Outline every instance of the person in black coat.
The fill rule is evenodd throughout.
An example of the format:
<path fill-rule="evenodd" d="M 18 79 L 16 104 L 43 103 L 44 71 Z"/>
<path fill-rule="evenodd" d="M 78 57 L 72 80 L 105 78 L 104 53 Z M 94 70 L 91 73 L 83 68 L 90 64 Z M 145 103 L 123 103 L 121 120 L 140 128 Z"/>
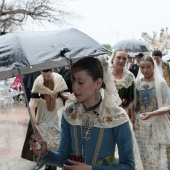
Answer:
<path fill-rule="evenodd" d="M 132 64 L 131 68 L 128 70 L 130 71 L 134 74 L 135 78 L 137 77 L 139 68 L 139 64 L 140 60 L 144 55 L 143 53 L 139 53 L 139 54 L 134 57 L 136 57 L 136 61 L 138 61 L 134 64 Z"/>
<path fill-rule="evenodd" d="M 68 66 L 61 67 L 59 73 L 60 74 L 61 74 L 65 81 L 67 85 L 68 89 L 64 91 L 67 92 L 68 92 L 72 93 L 72 89 L 71 76 L 71 66 L 70 65 L 66 65 Z"/>

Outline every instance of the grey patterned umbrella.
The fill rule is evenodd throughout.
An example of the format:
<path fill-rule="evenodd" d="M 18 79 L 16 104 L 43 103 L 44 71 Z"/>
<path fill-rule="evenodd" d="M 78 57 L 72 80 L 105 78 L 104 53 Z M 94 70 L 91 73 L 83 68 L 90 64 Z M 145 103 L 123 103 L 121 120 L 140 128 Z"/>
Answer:
<path fill-rule="evenodd" d="M 114 50 L 118 50 L 122 49 L 123 50 L 127 50 L 129 52 L 148 52 L 152 51 L 152 50 L 149 45 L 145 42 L 141 40 L 133 39 L 125 39 L 127 40 L 123 40 L 119 42 L 112 47 Z"/>

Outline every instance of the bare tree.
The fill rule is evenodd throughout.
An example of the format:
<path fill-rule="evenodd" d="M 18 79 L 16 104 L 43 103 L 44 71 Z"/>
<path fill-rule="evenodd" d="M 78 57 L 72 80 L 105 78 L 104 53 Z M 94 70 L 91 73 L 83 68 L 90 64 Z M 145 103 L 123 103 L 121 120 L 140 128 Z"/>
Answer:
<path fill-rule="evenodd" d="M 0 32 L 3 31 L 12 30 L 17 27 L 22 27 L 23 23 L 28 19 L 28 17 L 32 18 L 35 21 L 42 23 L 42 21 L 47 21 L 53 23 L 61 24 L 66 23 L 66 19 L 72 18 L 74 15 L 74 18 L 79 16 L 75 14 L 70 12 L 65 11 L 62 7 L 63 1 L 61 0 L 55 0 L 53 3 L 52 0 L 0 0 L 0 10 Z"/>

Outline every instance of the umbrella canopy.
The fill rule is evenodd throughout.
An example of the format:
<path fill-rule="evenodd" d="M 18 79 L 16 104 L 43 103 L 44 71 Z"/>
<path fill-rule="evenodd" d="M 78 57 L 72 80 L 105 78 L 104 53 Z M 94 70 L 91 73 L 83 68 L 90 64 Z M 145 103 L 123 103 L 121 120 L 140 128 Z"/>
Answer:
<path fill-rule="evenodd" d="M 168 48 L 166 51 L 165 49 L 162 53 L 162 59 L 165 60 L 170 61 L 170 50 Z"/>
<path fill-rule="evenodd" d="M 73 62 L 78 60 L 79 58 L 89 56 L 95 56 L 104 54 L 111 53 L 111 52 L 87 35 L 76 29 L 72 28 L 58 31 L 36 32 L 9 33 L 2 36 L 0 36 L 0 80 L 8 78 L 13 77 L 19 74 L 17 69 L 20 68 L 21 73 L 24 74 L 46 69 L 59 67 L 60 66 L 69 65 L 69 59 L 72 59 Z"/>
<path fill-rule="evenodd" d="M 123 50 L 127 50 L 129 52 L 148 52 L 152 51 L 152 50 L 147 43 L 141 40 L 133 39 L 126 39 L 128 40 L 124 40 L 119 42 L 112 47 L 114 50 L 118 50 L 122 49 Z"/>
<path fill-rule="evenodd" d="M 72 62 L 77 61 L 80 57 L 95 56 L 110 53 L 112 52 L 102 46 L 97 42 L 87 35 L 83 33 L 76 29 L 72 28 L 73 29 L 68 29 L 59 31 L 41 32 L 32 32 L 14 33 L 10 33 L 0 36 L 0 80 L 5 79 L 19 75 L 21 76 L 21 81 L 23 86 L 23 81 L 21 74 L 31 73 L 32 72 L 46 69 L 51 68 L 55 68 L 61 66 L 68 65 Z M 24 93 L 33 130 L 35 135 L 35 132 L 33 120 L 31 112 L 26 95 L 25 94 L 25 90 L 24 85 L 23 87 Z M 39 155 L 39 159 L 37 159 L 37 167 L 39 166 L 40 154 Z"/>

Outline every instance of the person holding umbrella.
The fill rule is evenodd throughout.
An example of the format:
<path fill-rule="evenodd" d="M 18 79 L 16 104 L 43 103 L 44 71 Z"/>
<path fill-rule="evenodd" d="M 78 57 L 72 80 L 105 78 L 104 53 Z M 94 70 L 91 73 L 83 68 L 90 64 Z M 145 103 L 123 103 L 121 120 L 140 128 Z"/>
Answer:
<path fill-rule="evenodd" d="M 41 153 L 42 157 L 42 162 L 41 167 L 45 164 L 49 164 L 62 167 L 67 170 L 109 170 L 123 169 L 126 170 L 143 170 L 136 142 L 135 141 L 134 134 L 130 124 L 129 118 L 126 113 L 125 110 L 120 107 L 121 101 L 114 85 L 114 81 L 106 58 L 104 57 L 98 58 L 86 57 L 76 62 L 72 67 L 73 74 L 72 85 L 73 91 L 75 98 L 72 103 L 63 108 L 63 114 L 61 122 L 61 135 L 59 147 L 56 153 L 47 149 L 47 144 L 36 129 L 36 137 L 32 135 L 32 140 L 29 142 L 31 147 L 36 154 Z M 119 164 L 115 158 L 115 145 L 118 144 L 119 156 Z M 41 143 L 41 149 L 38 149 L 36 142 Z"/>
<path fill-rule="evenodd" d="M 112 68 L 111 66 L 112 71 L 112 75 L 114 79 L 114 82 L 118 91 L 119 97 L 120 97 L 122 101 L 121 106 L 125 109 L 131 120 L 132 124 L 134 124 L 134 109 L 133 105 L 134 97 L 134 80 L 135 80 L 134 76 L 129 70 L 125 68 L 125 65 L 127 61 L 128 54 L 126 50 L 116 50 L 115 52 L 114 50 L 112 61 Z"/>

